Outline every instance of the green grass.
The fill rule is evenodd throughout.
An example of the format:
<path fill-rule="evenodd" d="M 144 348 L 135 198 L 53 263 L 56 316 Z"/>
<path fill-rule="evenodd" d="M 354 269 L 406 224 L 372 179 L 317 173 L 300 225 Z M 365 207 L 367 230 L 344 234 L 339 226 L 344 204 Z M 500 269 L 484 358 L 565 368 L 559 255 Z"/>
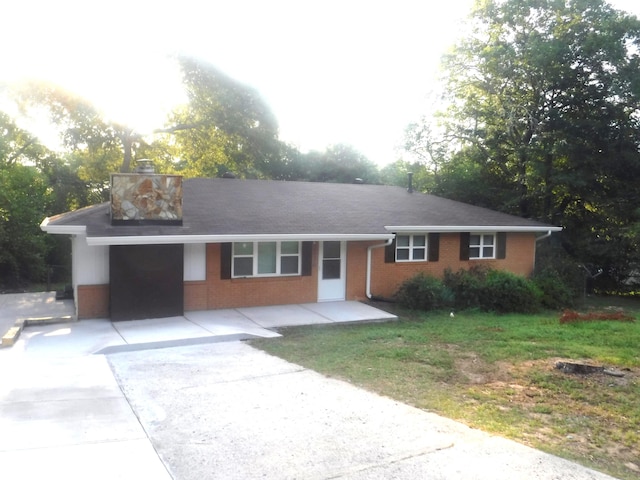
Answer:
<path fill-rule="evenodd" d="M 475 312 L 459 313 L 452 319 L 447 312 L 417 314 L 410 312 L 395 312 L 401 314 L 398 322 L 368 324 L 302 327 L 285 329 L 281 338 L 253 341 L 253 345 L 290 361 L 418 407 L 571 459 L 621 478 L 638 478 L 638 474 L 624 464 L 640 460 L 640 321 L 631 323 L 608 321 L 559 324 L 559 313 L 532 315 L 497 315 Z M 583 361 L 626 370 L 623 378 L 602 375 L 582 376 L 566 375 L 553 367 L 557 359 Z M 639 304 L 624 309 L 639 318 Z"/>

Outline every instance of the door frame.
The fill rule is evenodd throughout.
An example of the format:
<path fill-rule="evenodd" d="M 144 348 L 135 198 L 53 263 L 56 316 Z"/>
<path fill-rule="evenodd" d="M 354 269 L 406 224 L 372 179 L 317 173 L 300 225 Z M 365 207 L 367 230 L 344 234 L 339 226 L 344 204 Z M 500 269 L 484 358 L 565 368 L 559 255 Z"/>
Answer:
<path fill-rule="evenodd" d="M 346 281 L 347 271 L 346 267 L 347 259 L 347 241 L 336 240 L 331 242 L 340 242 L 340 279 L 335 279 L 323 280 L 323 274 L 324 246 L 327 241 L 323 241 L 319 242 L 318 255 L 318 287 L 317 302 L 342 301 L 346 300 Z"/>

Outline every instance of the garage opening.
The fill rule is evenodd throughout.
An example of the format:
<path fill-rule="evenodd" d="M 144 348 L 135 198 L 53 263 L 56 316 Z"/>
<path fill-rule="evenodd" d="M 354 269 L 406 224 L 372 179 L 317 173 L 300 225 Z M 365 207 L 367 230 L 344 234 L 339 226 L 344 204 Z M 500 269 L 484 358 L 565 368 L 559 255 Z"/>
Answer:
<path fill-rule="evenodd" d="M 143 319 L 179 316 L 184 314 L 183 268 L 184 246 L 180 245 L 145 245 L 111 246 L 109 259 L 110 273 L 110 313 L 112 321 Z"/>

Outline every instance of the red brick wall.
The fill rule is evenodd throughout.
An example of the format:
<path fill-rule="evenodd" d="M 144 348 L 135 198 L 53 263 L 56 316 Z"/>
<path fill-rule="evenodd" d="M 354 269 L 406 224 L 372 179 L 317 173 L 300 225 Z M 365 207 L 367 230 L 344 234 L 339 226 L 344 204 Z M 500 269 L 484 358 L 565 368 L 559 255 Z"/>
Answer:
<path fill-rule="evenodd" d="M 204 310 L 208 309 L 207 294 L 207 290 L 208 290 L 206 281 L 186 281 L 184 284 L 184 310 L 187 311 Z"/>
<path fill-rule="evenodd" d="M 346 300 L 366 300 L 366 282 L 367 260 L 367 250 L 369 246 L 382 243 L 381 242 L 347 242 L 347 275 Z M 381 249 L 373 249 L 374 252 Z"/>
<path fill-rule="evenodd" d="M 110 315 L 109 304 L 110 299 L 109 294 L 109 285 L 78 285 L 76 295 L 76 302 L 78 314 L 78 319 L 101 318 L 109 318 Z"/>
<path fill-rule="evenodd" d="M 184 282 L 184 311 L 313 302 L 317 302 L 318 280 L 318 242 L 314 242 L 312 254 L 312 271 L 310 276 L 250 278 L 222 280 L 220 270 L 220 244 L 208 244 L 206 250 L 206 281 Z M 492 268 L 508 270 L 524 276 L 531 275 L 534 265 L 535 235 L 530 233 L 507 233 L 506 259 L 500 260 L 471 260 L 463 261 L 459 259 L 460 237 L 458 233 L 440 234 L 439 262 L 384 263 L 384 248 L 372 249 L 372 266 L 371 291 L 374 296 L 391 297 L 403 281 L 422 271 L 440 277 L 447 267 L 455 271 L 475 265 L 484 265 Z M 347 265 L 346 300 L 366 300 L 366 281 L 367 247 L 381 243 L 377 242 L 347 242 Z M 109 317 L 109 285 L 79 285 L 77 291 L 78 318 L 90 318 Z"/>
<path fill-rule="evenodd" d="M 315 302 L 317 298 L 317 265 L 318 245 L 314 242 L 312 257 L 312 272 L 310 276 L 275 277 L 259 278 L 243 278 L 222 280 L 220 270 L 220 244 L 207 244 L 207 309 L 232 308 L 246 306 L 258 306 Z"/>
<path fill-rule="evenodd" d="M 422 262 L 384 263 L 384 248 L 373 250 L 373 266 L 371 291 L 374 296 L 391 297 L 403 281 L 422 271 L 438 277 L 442 276 L 446 268 L 456 271 L 462 269 L 468 269 L 475 265 L 481 265 L 496 269 L 507 270 L 520 275 L 527 276 L 533 272 L 535 251 L 535 233 L 508 233 L 506 242 L 506 258 L 501 260 L 471 260 L 461 261 L 459 257 L 460 249 L 460 233 L 444 233 L 440 235 L 439 258 L 438 262 Z"/>

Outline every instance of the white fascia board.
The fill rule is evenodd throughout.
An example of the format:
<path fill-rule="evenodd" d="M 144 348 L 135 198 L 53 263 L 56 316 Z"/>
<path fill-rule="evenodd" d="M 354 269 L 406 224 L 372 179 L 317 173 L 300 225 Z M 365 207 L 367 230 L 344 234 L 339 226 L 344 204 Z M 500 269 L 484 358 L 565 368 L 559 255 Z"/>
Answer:
<path fill-rule="evenodd" d="M 41 230 L 47 233 L 52 234 L 62 234 L 77 235 L 81 235 L 86 233 L 86 225 L 52 225 L 51 226 L 49 216 L 41 222 L 40 226 Z"/>
<path fill-rule="evenodd" d="M 323 241 L 340 240 L 353 241 L 386 240 L 394 238 L 392 234 L 261 234 L 259 235 L 168 235 L 146 236 L 121 236 L 99 237 L 87 237 L 87 244 L 92 246 L 97 245 L 131 245 L 154 244 L 179 244 L 202 243 L 246 242 L 287 241 Z"/>
<path fill-rule="evenodd" d="M 557 232 L 562 231 L 563 227 L 547 226 L 474 226 L 470 225 L 468 226 L 385 226 L 384 228 L 388 231 L 397 233 L 414 232 L 450 233 L 451 232 L 505 232 L 528 233 Z"/>

